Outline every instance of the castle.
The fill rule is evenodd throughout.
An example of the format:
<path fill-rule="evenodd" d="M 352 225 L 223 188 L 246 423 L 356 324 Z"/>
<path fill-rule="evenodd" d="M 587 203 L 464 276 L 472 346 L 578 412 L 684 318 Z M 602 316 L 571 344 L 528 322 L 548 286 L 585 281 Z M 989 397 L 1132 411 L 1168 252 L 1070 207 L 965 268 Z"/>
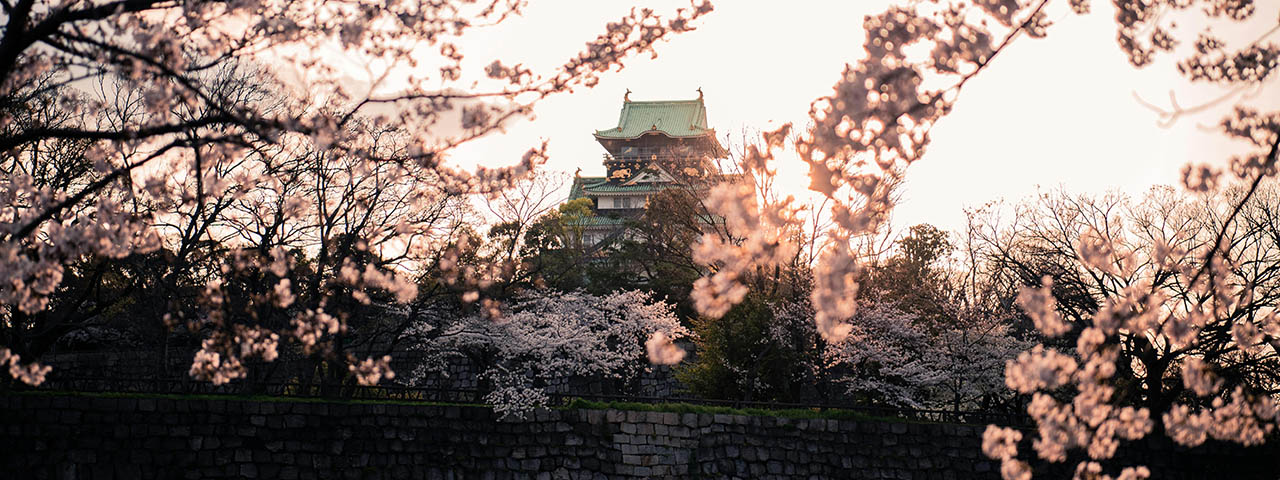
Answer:
<path fill-rule="evenodd" d="M 629 99 L 630 91 L 625 95 L 617 127 L 595 131 L 594 137 L 607 152 L 602 159 L 607 173 L 601 177 L 575 176 L 568 199 L 589 198 L 596 216 L 583 220 L 583 245 L 591 246 L 610 241 L 623 234 L 627 221 L 640 217 L 651 196 L 666 189 L 689 184 L 682 179 L 704 178 L 711 174 L 720 175 L 711 160 L 727 157 L 727 150 L 717 141 L 715 129 L 708 127 L 702 92 L 698 88 L 699 98 L 688 100 L 634 101 Z"/>

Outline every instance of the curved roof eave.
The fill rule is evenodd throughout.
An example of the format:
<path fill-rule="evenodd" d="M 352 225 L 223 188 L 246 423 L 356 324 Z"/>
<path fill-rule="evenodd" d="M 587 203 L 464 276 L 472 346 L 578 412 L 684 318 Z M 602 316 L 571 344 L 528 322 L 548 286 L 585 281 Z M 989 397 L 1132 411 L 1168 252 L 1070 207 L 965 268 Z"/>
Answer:
<path fill-rule="evenodd" d="M 704 132 L 692 135 L 688 135 L 680 136 L 671 134 L 661 130 L 650 129 L 633 136 L 614 136 L 602 135 L 598 132 L 592 134 L 596 139 L 615 140 L 634 140 L 649 134 L 660 134 L 669 138 L 676 139 L 682 139 L 695 138 L 710 137 L 714 139 L 714 129 L 709 129 Z"/>

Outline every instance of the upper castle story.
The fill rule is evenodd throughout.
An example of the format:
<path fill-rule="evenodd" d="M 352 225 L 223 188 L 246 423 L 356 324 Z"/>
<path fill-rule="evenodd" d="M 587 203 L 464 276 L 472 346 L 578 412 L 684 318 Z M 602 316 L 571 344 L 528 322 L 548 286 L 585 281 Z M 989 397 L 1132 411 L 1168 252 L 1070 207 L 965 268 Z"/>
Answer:
<path fill-rule="evenodd" d="M 575 177 L 569 199 L 591 198 L 595 208 L 600 213 L 625 213 L 643 208 L 649 196 L 670 186 L 673 181 L 671 169 L 707 171 L 710 160 L 724 157 L 728 151 L 717 141 L 715 129 L 709 127 L 702 92 L 698 89 L 699 97 L 691 100 L 632 101 L 629 89 L 625 95 L 617 126 L 595 132 L 594 137 L 606 151 L 603 157 L 605 177 Z"/>

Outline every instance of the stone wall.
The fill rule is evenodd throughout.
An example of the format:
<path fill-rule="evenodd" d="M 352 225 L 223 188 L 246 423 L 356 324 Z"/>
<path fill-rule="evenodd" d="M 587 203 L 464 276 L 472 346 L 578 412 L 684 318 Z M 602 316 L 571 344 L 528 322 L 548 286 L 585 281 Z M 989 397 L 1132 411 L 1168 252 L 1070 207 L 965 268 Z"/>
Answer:
<path fill-rule="evenodd" d="M 265 479 L 354 478 L 629 478 L 652 477 L 711 478 L 998 478 L 997 465 L 979 455 L 981 427 L 954 425 L 605 410 L 539 410 L 520 422 L 499 420 L 488 407 L 370 404 L 216 399 L 118 398 L 42 394 L 0 396 L 0 470 L 5 478 L 133 479 L 138 478 L 261 478 Z M 1168 452 L 1162 456 L 1177 469 L 1186 456 Z M 1232 478 L 1249 478 L 1238 470 Z"/>

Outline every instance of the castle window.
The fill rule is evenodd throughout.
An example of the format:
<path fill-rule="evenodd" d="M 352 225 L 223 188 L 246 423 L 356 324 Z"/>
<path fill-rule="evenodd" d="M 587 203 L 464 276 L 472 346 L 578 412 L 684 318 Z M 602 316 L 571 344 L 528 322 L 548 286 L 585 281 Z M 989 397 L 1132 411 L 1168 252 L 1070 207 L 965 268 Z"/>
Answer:
<path fill-rule="evenodd" d="M 620 208 L 631 208 L 631 197 L 621 197 L 620 200 Z"/>

